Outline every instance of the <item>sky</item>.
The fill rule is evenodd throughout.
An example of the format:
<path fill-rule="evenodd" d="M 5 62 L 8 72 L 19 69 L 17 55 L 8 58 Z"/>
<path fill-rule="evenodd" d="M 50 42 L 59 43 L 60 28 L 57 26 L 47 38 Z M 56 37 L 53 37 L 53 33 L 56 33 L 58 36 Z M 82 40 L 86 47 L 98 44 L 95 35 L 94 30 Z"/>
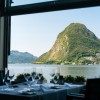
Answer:
<path fill-rule="evenodd" d="M 21 52 L 28 52 L 38 57 L 44 53 L 50 50 L 53 45 L 55 42 L 59 33 L 63 31 L 70 23 L 81 23 L 85 25 L 90 30 L 99 38 L 100 38 L 100 7 L 91 7 L 87 8 L 82 8 L 78 9 L 66 10 L 57 11 L 41 13 L 31 14 L 22 15 L 12 16 L 11 19 L 11 50 L 17 50 Z M 23 0 L 12 0 L 15 2 L 11 5 L 13 6 L 16 5 L 32 3 L 34 1 L 32 0 L 25 0 L 28 2 L 26 2 Z M 41 2 L 44 0 L 39 0 L 37 0 Z M 49 1 L 51 0 L 46 0 L 45 1 Z"/>

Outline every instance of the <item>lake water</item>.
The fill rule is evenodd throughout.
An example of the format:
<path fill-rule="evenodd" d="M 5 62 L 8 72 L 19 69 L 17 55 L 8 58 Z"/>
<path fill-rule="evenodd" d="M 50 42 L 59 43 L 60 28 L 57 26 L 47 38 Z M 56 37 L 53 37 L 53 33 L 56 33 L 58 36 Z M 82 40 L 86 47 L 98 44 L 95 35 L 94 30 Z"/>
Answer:
<path fill-rule="evenodd" d="M 8 69 L 14 69 L 15 75 L 15 77 L 20 74 L 21 74 L 22 72 L 23 74 L 26 69 L 28 73 L 31 73 L 34 68 L 36 68 L 36 72 L 42 72 L 44 76 L 47 80 L 49 83 L 50 77 L 50 73 L 55 72 L 60 72 L 60 74 L 64 76 L 68 75 L 77 76 L 77 75 L 80 76 L 84 76 L 86 78 L 100 77 L 100 65 L 53 65 L 39 64 L 8 64 Z"/>

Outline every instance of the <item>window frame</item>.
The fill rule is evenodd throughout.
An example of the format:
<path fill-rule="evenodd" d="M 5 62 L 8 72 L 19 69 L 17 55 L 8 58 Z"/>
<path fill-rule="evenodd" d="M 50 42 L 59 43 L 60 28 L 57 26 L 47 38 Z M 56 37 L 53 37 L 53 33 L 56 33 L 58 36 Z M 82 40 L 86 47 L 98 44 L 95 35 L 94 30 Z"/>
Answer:
<path fill-rule="evenodd" d="M 53 1 L 49 1 L 37 3 L 28 4 L 24 5 L 14 6 L 5 7 L 4 10 L 4 12 L 0 14 L 0 16 L 4 16 L 7 15 L 11 16 L 16 15 L 21 15 L 26 14 L 37 13 L 48 12 L 53 11 L 66 10 L 71 9 L 82 8 L 89 7 L 100 6 L 100 0 L 57 0 Z M 3 0 L 6 1 L 10 1 L 8 2 L 12 3 L 12 0 Z"/>
<path fill-rule="evenodd" d="M 8 60 L 8 55 L 10 55 L 10 40 L 11 30 L 10 32 L 11 28 L 11 16 L 20 15 L 29 14 L 36 13 L 40 13 L 54 11 L 64 10 L 80 8 L 89 7 L 100 6 L 100 0 L 60 0 L 45 2 L 36 3 L 23 5 L 17 6 L 11 6 L 12 0 L 0 0 L 0 55 L 1 53 L 0 58 L 1 58 L 0 61 L 0 71 L 3 71 L 5 73 L 6 68 L 7 70 Z"/>

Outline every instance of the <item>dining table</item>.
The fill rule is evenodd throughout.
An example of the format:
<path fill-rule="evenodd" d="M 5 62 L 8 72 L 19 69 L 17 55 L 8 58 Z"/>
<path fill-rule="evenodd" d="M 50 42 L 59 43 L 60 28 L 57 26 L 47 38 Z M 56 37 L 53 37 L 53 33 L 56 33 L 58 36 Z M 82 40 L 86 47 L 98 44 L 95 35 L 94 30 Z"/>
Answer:
<path fill-rule="evenodd" d="M 84 85 L 80 85 L 68 83 L 65 83 L 62 85 L 50 83 L 36 84 L 34 84 L 30 82 L 31 85 L 29 86 L 25 83 L 27 82 L 22 82 L 24 83 L 15 84 L 9 87 L 5 85 L 0 86 L 0 98 L 4 99 L 15 100 L 13 99 L 20 100 L 67 100 L 67 94 L 72 93 L 80 93 L 80 92 L 84 87 Z"/>

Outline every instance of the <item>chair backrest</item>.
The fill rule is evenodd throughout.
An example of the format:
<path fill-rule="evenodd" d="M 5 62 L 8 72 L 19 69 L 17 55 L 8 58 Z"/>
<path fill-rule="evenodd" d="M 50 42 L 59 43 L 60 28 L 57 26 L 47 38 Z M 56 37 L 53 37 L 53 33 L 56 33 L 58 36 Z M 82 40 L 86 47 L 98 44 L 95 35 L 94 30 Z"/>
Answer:
<path fill-rule="evenodd" d="M 85 100 L 100 100 L 100 78 L 96 78 L 92 79 L 87 79 L 86 88 Z"/>

